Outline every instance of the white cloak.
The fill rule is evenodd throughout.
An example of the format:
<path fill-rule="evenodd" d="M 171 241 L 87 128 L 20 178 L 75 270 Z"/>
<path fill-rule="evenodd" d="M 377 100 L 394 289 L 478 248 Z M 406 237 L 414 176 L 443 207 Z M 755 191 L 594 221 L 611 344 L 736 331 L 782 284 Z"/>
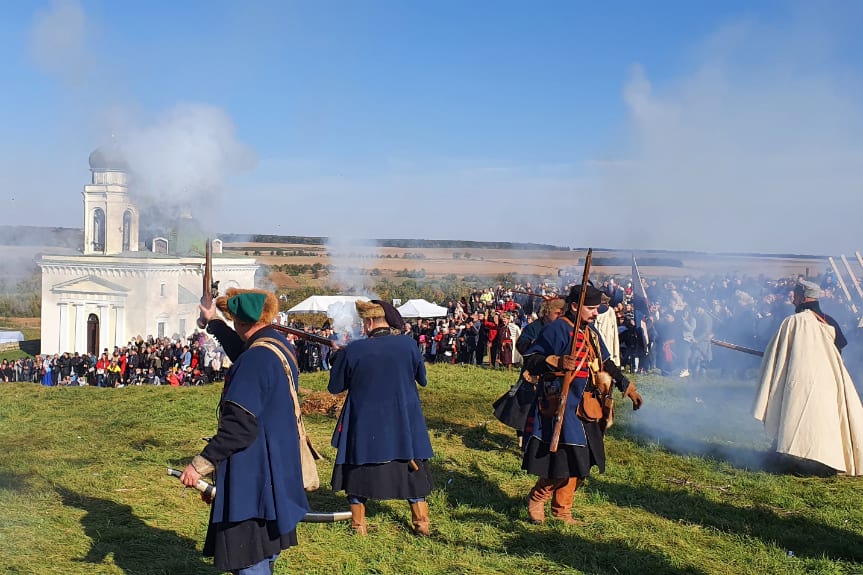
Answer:
<path fill-rule="evenodd" d="M 834 341 L 835 329 L 822 321 L 809 309 L 786 318 L 768 345 L 763 357 L 753 412 L 755 418 L 764 422 L 766 432 L 777 441 L 776 452 L 816 461 L 851 476 L 863 475 L 863 405 Z"/>
<path fill-rule="evenodd" d="M 610 307 L 603 313 L 598 315 L 594 325 L 601 336 L 612 359 L 616 365 L 621 366 L 620 348 L 618 326 L 616 313 L 614 308 Z"/>

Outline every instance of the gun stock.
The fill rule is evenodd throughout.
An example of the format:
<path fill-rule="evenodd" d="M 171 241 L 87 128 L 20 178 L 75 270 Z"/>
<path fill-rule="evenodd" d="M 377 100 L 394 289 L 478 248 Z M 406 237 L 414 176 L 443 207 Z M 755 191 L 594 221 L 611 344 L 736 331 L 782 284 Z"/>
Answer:
<path fill-rule="evenodd" d="M 207 238 L 205 246 L 205 263 L 202 282 L 202 293 L 201 304 L 206 307 L 210 307 L 213 301 L 218 295 L 218 282 L 213 282 L 212 271 L 212 245 L 211 240 Z M 197 324 L 200 329 L 205 329 L 207 324 L 206 319 L 202 313 L 197 320 Z"/>
<path fill-rule="evenodd" d="M 572 382 L 583 364 L 583 361 L 576 370 L 564 372 L 560 401 L 559 405 L 554 417 L 554 426 L 549 451 L 553 453 L 558 449 L 569 391 Z M 577 355 L 579 351 L 577 342 L 581 322 L 580 317 L 584 302 L 586 291 L 589 279 L 589 275 L 592 257 L 592 248 L 589 248 L 585 260 L 582 278 L 582 287 L 575 317 L 575 323 L 570 353 L 570 355 Z M 584 341 L 586 343 L 586 337 Z"/>
<path fill-rule="evenodd" d="M 280 325 L 275 323 L 270 325 L 275 330 L 287 335 L 292 335 L 299 338 L 316 343 L 322 344 L 331 347 L 335 347 L 335 342 L 327 338 L 298 329 Z"/>

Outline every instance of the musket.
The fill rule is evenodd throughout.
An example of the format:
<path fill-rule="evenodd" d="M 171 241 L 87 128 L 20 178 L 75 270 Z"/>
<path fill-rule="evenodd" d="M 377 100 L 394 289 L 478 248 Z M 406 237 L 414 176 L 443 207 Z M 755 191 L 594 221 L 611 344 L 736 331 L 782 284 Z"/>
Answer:
<path fill-rule="evenodd" d="M 296 336 L 296 337 L 331 347 L 335 347 L 336 343 L 328 338 L 304 331 L 304 330 L 293 328 L 274 323 L 269 326 L 284 334 Z"/>
<path fill-rule="evenodd" d="M 547 301 L 559 298 L 561 296 L 555 295 L 546 295 L 520 290 L 510 289 L 509 292 L 527 295 L 532 297 L 536 297 L 541 298 Z"/>
<path fill-rule="evenodd" d="M 557 451 L 560 439 L 567 401 L 570 387 L 587 355 L 586 353 L 581 363 L 576 370 L 564 372 L 559 405 L 554 417 L 554 426 L 550 444 L 549 451 L 553 453 Z M 585 260 L 580 293 L 575 318 L 575 323 L 571 347 L 570 355 L 576 356 L 579 351 L 577 343 L 581 320 L 581 312 L 583 307 L 589 279 L 589 275 L 592 257 L 592 248 L 589 248 Z M 585 344 L 590 334 L 585 334 Z"/>
<path fill-rule="evenodd" d="M 351 519 L 351 511 L 342 511 L 338 512 L 307 512 L 301 521 L 315 523 L 325 523 L 349 520 Z M 201 479 L 199 479 L 196 485 L 197 489 L 211 499 L 215 497 L 216 491 L 216 486 Z M 178 478 L 183 474 L 179 470 L 168 467 L 167 474 Z"/>
<path fill-rule="evenodd" d="M 201 304 L 208 308 L 211 306 L 212 302 L 218 295 L 218 281 L 213 282 L 212 273 L 212 245 L 211 241 L 208 237 L 205 244 L 205 264 L 203 273 L 202 288 L 202 293 Z M 197 320 L 197 324 L 200 329 L 205 329 L 207 325 L 207 321 L 202 312 Z"/>
<path fill-rule="evenodd" d="M 710 343 L 718 346 L 723 347 L 737 351 L 743 352 L 754 356 L 763 357 L 764 353 L 765 352 L 754 349 L 731 343 L 720 340 L 714 338 L 710 338 Z"/>

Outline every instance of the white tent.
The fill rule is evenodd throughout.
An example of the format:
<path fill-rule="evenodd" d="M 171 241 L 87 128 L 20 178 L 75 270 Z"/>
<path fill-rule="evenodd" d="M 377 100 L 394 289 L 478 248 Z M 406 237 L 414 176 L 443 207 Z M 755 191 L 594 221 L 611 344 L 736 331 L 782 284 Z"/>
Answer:
<path fill-rule="evenodd" d="M 445 307 L 436 305 L 423 299 L 411 299 L 397 309 L 403 318 L 430 318 L 445 317 L 449 310 Z"/>
<path fill-rule="evenodd" d="M 24 337 L 22 332 L 18 331 L 0 331 L 0 343 L 10 343 L 24 341 Z"/>
<path fill-rule="evenodd" d="M 287 313 L 326 313 L 330 307 L 335 304 L 353 303 L 358 300 L 369 301 L 368 297 L 360 296 L 336 295 L 338 296 L 312 296 L 306 299 L 289 309 Z"/>

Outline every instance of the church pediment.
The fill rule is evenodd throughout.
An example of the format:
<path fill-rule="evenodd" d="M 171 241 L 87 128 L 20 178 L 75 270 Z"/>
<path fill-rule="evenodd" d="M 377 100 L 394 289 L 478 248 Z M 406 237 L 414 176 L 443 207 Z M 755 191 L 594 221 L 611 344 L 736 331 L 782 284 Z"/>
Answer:
<path fill-rule="evenodd" d="M 181 284 L 178 291 L 178 304 L 182 305 L 185 304 L 196 304 L 200 302 L 201 296 L 193 293 L 189 290 L 185 288 Z"/>
<path fill-rule="evenodd" d="M 82 293 L 93 294 L 116 295 L 126 295 L 130 289 L 95 276 L 89 275 L 58 284 L 52 287 L 52 292 L 60 294 L 78 294 Z"/>

